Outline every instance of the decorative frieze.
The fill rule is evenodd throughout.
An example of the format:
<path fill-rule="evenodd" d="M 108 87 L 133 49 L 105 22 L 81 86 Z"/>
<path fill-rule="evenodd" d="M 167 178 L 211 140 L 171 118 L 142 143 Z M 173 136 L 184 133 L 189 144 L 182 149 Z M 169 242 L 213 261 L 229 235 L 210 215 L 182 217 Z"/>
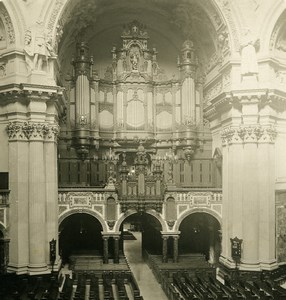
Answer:
<path fill-rule="evenodd" d="M 223 90 L 223 84 L 221 80 L 217 82 L 214 85 L 208 89 L 207 90 L 204 95 L 204 103 L 208 103 L 209 102 L 219 95 Z"/>
<path fill-rule="evenodd" d="M 255 125 L 241 125 L 238 127 L 232 127 L 232 126 L 225 128 L 221 131 L 221 136 L 223 145 L 231 144 L 236 143 L 274 143 L 277 133 L 275 128 L 273 125 L 264 127 L 259 124 Z"/>
<path fill-rule="evenodd" d="M 74 192 L 59 192 L 58 197 L 59 205 L 66 204 L 67 204 L 72 207 L 77 206 L 89 206 L 93 203 L 101 203 L 105 201 L 107 201 L 106 200 L 110 194 L 105 192 L 92 192 L 76 191 Z M 113 197 L 115 196 L 112 193 Z"/>
<path fill-rule="evenodd" d="M 59 126 L 55 124 L 51 125 L 51 124 L 42 123 L 26 122 L 21 123 L 17 122 L 11 122 L 7 125 L 6 129 L 8 136 L 10 140 L 28 140 L 39 139 L 56 140 L 59 133 Z"/>
<path fill-rule="evenodd" d="M 171 197 L 175 199 L 177 203 L 182 203 L 186 202 L 195 207 L 207 206 L 211 206 L 209 205 L 214 202 L 219 203 L 221 203 L 222 199 L 222 193 L 220 192 L 214 193 L 216 192 L 176 192 L 171 194 L 169 193 L 165 195 L 165 199 L 167 199 Z"/>
<path fill-rule="evenodd" d="M 52 36 L 52 34 L 56 20 L 58 16 L 59 12 L 64 4 L 64 1 L 62 0 L 56 0 L 48 23 L 47 29 L 50 35 Z M 59 22 L 56 26 L 56 38 L 54 42 L 56 48 L 59 43 L 63 33 L 62 26 Z"/>
<path fill-rule="evenodd" d="M 1 7 L 0 11 L 0 15 L 3 19 L 3 23 L 5 24 L 5 28 L 7 33 L 9 44 L 14 44 L 15 42 L 15 33 L 11 19 L 8 13 L 4 7 Z"/>

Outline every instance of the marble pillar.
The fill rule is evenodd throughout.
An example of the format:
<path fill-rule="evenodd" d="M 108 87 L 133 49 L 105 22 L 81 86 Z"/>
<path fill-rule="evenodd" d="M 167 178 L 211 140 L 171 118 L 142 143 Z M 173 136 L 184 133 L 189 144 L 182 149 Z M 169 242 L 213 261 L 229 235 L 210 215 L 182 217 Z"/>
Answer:
<path fill-rule="evenodd" d="M 109 237 L 107 236 L 103 236 L 103 263 L 108 264 L 108 241 Z"/>
<path fill-rule="evenodd" d="M 45 253 L 47 245 L 46 244 L 46 194 L 45 171 L 44 146 L 43 143 L 43 133 L 40 128 L 38 132 L 37 127 L 41 124 L 31 124 L 31 134 L 29 142 L 29 212 L 29 264 L 29 272 L 30 274 L 42 272 L 47 270 L 46 254 Z"/>
<path fill-rule="evenodd" d="M 119 236 L 115 236 L 113 237 L 114 241 L 114 263 L 117 263 L 118 265 L 119 261 Z"/>
<path fill-rule="evenodd" d="M 22 124 L 14 123 L 10 123 L 7 127 L 9 138 L 9 186 L 11 191 L 9 197 L 10 206 L 9 213 L 10 230 L 9 234 L 10 240 L 10 258 L 8 268 L 8 272 L 16 272 L 16 274 L 22 274 L 27 273 L 27 269 L 29 262 L 29 247 L 28 243 L 29 239 L 29 232 L 28 217 L 23 218 L 23 216 L 28 216 L 29 212 L 28 207 L 28 201 L 29 197 L 28 192 L 28 184 L 29 180 L 28 173 L 28 157 L 29 159 L 28 150 L 28 141 L 22 129 Z"/>
<path fill-rule="evenodd" d="M 213 227 L 209 227 L 209 258 L 208 262 L 211 264 L 214 264 L 215 262 L 215 245 L 214 232 Z"/>
<path fill-rule="evenodd" d="M 164 236 L 163 234 L 162 239 L 163 239 L 162 250 L 162 261 L 163 263 L 167 263 L 168 261 L 168 236 Z"/>
<path fill-rule="evenodd" d="M 54 239 L 57 241 L 57 257 L 54 264 L 54 270 L 58 269 L 59 256 L 58 255 L 58 214 L 59 216 L 58 207 L 58 182 L 57 159 L 57 140 L 58 128 L 57 124 L 52 126 L 48 127 L 48 132 L 45 138 L 44 145 L 45 168 L 46 188 L 46 245 L 49 245 L 49 242 Z M 49 247 L 46 247 L 46 261 L 50 263 Z"/>
<path fill-rule="evenodd" d="M 173 236 L 173 262 L 176 263 L 178 262 L 178 255 L 179 257 L 178 250 L 178 242 L 179 236 Z"/>
<path fill-rule="evenodd" d="M 262 109 L 258 106 L 259 101 L 255 98 L 241 101 L 242 105 L 242 113 L 233 111 L 233 119 L 231 124 L 223 129 L 222 133 L 223 149 L 223 218 L 222 231 L 223 235 L 222 246 L 221 262 L 231 268 L 235 268 L 235 263 L 231 256 L 231 248 L 230 239 L 237 237 L 242 240 L 242 250 L 241 261 L 239 267 L 242 270 L 251 271 L 272 270 L 277 268 L 275 253 L 275 157 L 274 145 L 276 134 L 275 126 L 272 124 L 271 109 L 262 108 L 265 115 L 262 118 Z"/>

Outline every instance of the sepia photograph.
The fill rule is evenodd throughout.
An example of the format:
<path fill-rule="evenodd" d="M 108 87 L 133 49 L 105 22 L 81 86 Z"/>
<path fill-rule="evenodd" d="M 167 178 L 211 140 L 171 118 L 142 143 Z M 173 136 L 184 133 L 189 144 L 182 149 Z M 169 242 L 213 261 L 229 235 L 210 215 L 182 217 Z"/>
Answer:
<path fill-rule="evenodd" d="M 286 299 L 286 0 L 0 0 L 0 300 L 161 300 Z"/>

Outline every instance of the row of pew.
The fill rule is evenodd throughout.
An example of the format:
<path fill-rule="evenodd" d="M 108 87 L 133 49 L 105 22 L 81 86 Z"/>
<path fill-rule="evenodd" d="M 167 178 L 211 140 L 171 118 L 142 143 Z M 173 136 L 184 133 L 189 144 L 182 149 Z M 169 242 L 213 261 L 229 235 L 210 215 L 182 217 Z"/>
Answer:
<path fill-rule="evenodd" d="M 248 281 L 238 278 L 235 280 L 225 280 L 224 285 L 211 274 L 205 273 L 196 273 L 196 274 L 185 271 L 186 272 L 176 272 L 172 273 L 168 272 L 162 276 L 163 279 L 161 283 L 166 294 L 170 300 L 214 299 L 264 299 L 262 300 L 273 299 L 281 300 L 286 299 L 286 290 L 272 280 L 268 279 L 266 280 Z"/>
<path fill-rule="evenodd" d="M 58 298 L 59 290 L 59 284 L 57 276 L 46 275 L 38 276 L 32 276 L 22 275 L 18 276 L 14 274 L 9 274 L 5 275 L 0 275 L 0 300 L 15 300 L 28 299 L 33 300 L 37 299 L 42 300 L 53 300 Z"/>
<path fill-rule="evenodd" d="M 3 300 L 87 300 L 100 300 L 98 299 L 111 300 L 115 299 L 124 300 L 143 300 L 140 291 L 133 275 L 130 271 L 107 271 L 96 273 L 92 272 L 88 273 L 87 272 L 79 273 L 74 272 L 71 274 L 62 274 L 59 276 L 31 276 L 23 275 L 19 276 L 12 274 L 4 275 L 0 277 L 0 299 Z"/>
<path fill-rule="evenodd" d="M 142 296 L 140 295 L 140 291 L 133 275 L 130 271 L 106 271 L 99 275 L 92 272 L 88 273 L 87 272 L 81 273 L 74 273 L 72 277 L 67 274 L 58 299 L 61 300 L 82 300 L 87 299 L 92 300 L 96 300 L 100 299 L 109 300 L 117 299 L 122 300 L 143 300 Z"/>

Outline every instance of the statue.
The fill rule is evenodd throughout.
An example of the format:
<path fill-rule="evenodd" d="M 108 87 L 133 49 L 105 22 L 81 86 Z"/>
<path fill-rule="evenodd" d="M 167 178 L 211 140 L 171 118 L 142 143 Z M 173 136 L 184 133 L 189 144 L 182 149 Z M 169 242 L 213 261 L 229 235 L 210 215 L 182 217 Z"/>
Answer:
<path fill-rule="evenodd" d="M 258 73 L 258 67 L 256 53 L 256 48 L 259 44 L 259 40 L 255 40 L 252 34 L 249 29 L 246 29 L 246 30 L 242 38 L 241 47 L 241 75 L 253 75 Z"/>
<path fill-rule="evenodd" d="M 24 49 L 25 53 L 25 58 L 27 66 L 30 71 L 34 70 L 50 72 L 52 71 L 52 63 L 53 63 L 51 59 L 55 57 L 55 54 L 53 49 L 51 36 L 45 34 L 42 28 L 38 28 L 34 30 L 27 30 L 25 36 L 25 45 Z"/>
<path fill-rule="evenodd" d="M 137 53 L 133 53 L 130 55 L 130 59 L 132 70 L 138 70 L 138 64 L 139 58 Z"/>
<path fill-rule="evenodd" d="M 33 58 L 34 52 L 33 54 L 32 39 L 32 35 L 30 30 L 27 30 L 25 36 L 25 45 L 24 49 L 25 53 L 25 59 L 27 66 L 29 70 L 29 71 L 33 70 Z"/>

